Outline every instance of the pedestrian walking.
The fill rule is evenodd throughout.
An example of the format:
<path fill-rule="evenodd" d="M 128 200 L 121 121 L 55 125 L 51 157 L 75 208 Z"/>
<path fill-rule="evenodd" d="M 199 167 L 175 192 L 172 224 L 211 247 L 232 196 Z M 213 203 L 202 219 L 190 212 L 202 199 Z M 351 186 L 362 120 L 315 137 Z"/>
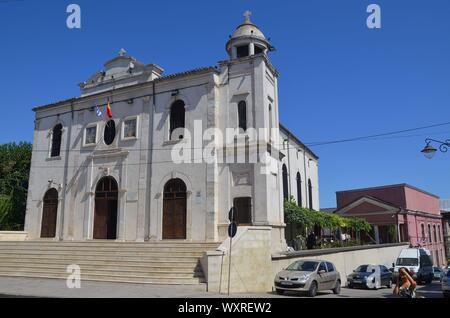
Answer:
<path fill-rule="evenodd" d="M 314 249 L 314 248 L 316 245 L 316 237 L 314 232 L 312 232 L 308 235 L 307 240 L 307 249 Z"/>
<path fill-rule="evenodd" d="M 399 274 L 397 278 L 397 282 L 393 292 L 395 295 L 399 295 L 400 297 L 409 298 L 416 298 L 416 294 L 415 292 L 417 285 L 410 272 L 407 268 L 400 268 L 399 270 Z"/>

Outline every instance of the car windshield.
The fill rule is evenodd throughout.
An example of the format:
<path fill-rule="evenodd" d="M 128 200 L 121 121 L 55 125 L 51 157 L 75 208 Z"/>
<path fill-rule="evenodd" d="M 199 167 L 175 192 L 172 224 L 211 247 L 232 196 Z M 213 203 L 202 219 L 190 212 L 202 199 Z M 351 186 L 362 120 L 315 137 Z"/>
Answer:
<path fill-rule="evenodd" d="M 366 272 L 368 267 L 368 265 L 362 265 L 360 266 L 354 271 L 359 272 Z"/>
<path fill-rule="evenodd" d="M 367 272 L 373 272 L 375 270 L 376 272 L 376 267 L 372 265 L 362 265 L 360 266 L 354 271 L 362 273 Z"/>
<path fill-rule="evenodd" d="M 286 268 L 286 270 L 295 271 L 302 271 L 311 272 L 315 271 L 318 265 L 318 262 L 312 261 L 296 261 L 298 262 L 293 263 Z"/>
<path fill-rule="evenodd" d="M 399 266 L 418 266 L 418 259 L 416 258 L 398 258 L 397 261 L 396 265 Z"/>

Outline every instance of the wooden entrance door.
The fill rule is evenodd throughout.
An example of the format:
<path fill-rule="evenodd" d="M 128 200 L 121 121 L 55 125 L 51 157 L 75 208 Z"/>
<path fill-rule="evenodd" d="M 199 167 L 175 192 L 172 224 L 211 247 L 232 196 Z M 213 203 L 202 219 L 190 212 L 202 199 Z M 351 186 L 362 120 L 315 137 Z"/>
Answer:
<path fill-rule="evenodd" d="M 163 239 L 186 239 L 186 218 L 187 208 L 186 210 L 187 201 L 186 184 L 180 179 L 175 179 L 168 181 L 164 188 L 163 211 Z"/>
<path fill-rule="evenodd" d="M 117 238 L 117 215 L 118 193 L 118 185 L 114 178 L 110 177 L 105 177 L 100 180 L 97 186 L 95 196 L 94 226 L 93 239 L 104 239 L 113 240 Z"/>
<path fill-rule="evenodd" d="M 58 193 L 56 189 L 52 188 L 47 191 L 44 197 L 43 202 L 43 211 L 41 227 L 41 238 L 54 238 L 56 235 L 57 211 L 58 205 Z"/>

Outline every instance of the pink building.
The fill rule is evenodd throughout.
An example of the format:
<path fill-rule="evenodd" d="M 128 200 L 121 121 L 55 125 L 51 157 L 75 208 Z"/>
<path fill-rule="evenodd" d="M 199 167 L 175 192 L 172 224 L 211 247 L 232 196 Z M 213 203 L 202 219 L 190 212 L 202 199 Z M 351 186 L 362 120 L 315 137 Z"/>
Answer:
<path fill-rule="evenodd" d="M 373 226 L 376 243 L 410 242 L 411 246 L 428 248 L 431 252 L 435 265 L 446 265 L 444 242 L 439 197 L 414 187 L 407 184 L 399 184 L 379 187 L 336 192 L 337 208 L 335 213 L 346 216 L 353 216 L 366 219 Z"/>

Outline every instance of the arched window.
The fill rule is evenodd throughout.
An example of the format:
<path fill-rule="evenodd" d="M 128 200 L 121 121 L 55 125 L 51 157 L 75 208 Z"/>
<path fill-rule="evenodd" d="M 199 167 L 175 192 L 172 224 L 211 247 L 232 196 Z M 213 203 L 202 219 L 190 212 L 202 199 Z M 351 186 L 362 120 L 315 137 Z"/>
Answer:
<path fill-rule="evenodd" d="M 247 105 L 245 101 L 240 101 L 238 104 L 238 120 L 239 128 L 241 129 L 245 132 L 247 129 Z"/>
<path fill-rule="evenodd" d="M 441 233 L 441 227 L 442 226 L 438 225 L 438 232 L 439 242 L 443 241 L 442 240 Z"/>
<path fill-rule="evenodd" d="M 431 245 L 432 241 L 431 226 L 429 223 L 428 226 L 428 238 L 429 236 L 428 243 L 430 243 Z"/>
<path fill-rule="evenodd" d="M 437 240 L 436 225 L 433 225 L 434 239 L 434 241 L 436 244 Z"/>
<path fill-rule="evenodd" d="M 309 203 L 309 209 L 313 210 L 313 199 L 312 188 L 312 184 L 310 179 L 308 179 L 308 187 Z"/>
<path fill-rule="evenodd" d="M 299 207 L 303 206 L 302 205 L 302 201 L 301 188 L 302 187 L 301 183 L 301 176 L 299 172 L 298 172 L 296 177 L 297 189 L 297 202 Z"/>
<path fill-rule="evenodd" d="M 286 165 L 284 164 L 282 168 L 283 187 L 283 194 L 284 200 L 288 200 L 289 198 L 288 180 L 288 174 Z"/>
<path fill-rule="evenodd" d="M 115 138 L 116 134 L 116 128 L 114 120 L 110 120 L 106 123 L 104 133 L 104 141 L 106 145 L 111 145 L 113 142 Z"/>
<path fill-rule="evenodd" d="M 62 132 L 62 128 L 63 128 L 61 124 L 57 124 L 53 129 L 52 136 L 51 156 L 52 157 L 58 157 L 60 156 L 61 144 Z"/>
<path fill-rule="evenodd" d="M 170 112 L 170 139 L 172 140 L 183 139 L 184 136 L 182 132 L 177 136 L 172 136 L 175 130 L 180 129 L 184 129 L 185 127 L 185 103 L 181 100 L 177 100 L 172 104 Z"/>
<path fill-rule="evenodd" d="M 273 121 L 272 106 L 273 105 L 269 104 L 269 127 L 268 127 L 270 131 L 269 133 L 270 133 L 269 137 L 273 137 L 271 135 L 271 130 L 273 127 Z"/>
<path fill-rule="evenodd" d="M 425 227 L 423 223 L 421 225 L 421 230 L 422 240 L 425 241 L 425 236 L 426 238 L 425 231 Z"/>

